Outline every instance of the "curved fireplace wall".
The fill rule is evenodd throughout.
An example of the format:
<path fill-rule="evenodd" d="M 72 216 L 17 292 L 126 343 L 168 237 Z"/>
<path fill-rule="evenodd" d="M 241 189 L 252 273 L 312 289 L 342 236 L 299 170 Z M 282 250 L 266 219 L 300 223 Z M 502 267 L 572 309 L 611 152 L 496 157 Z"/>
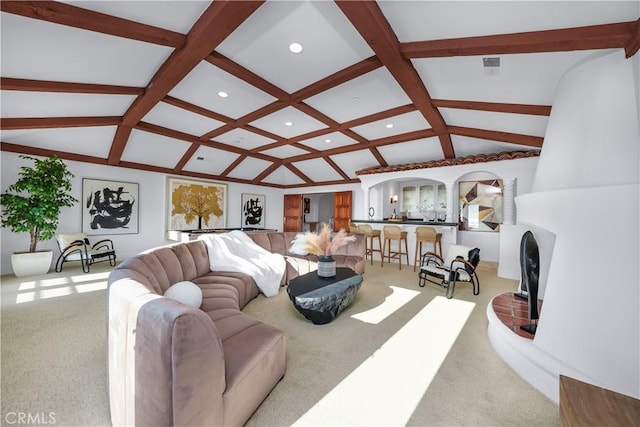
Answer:
<path fill-rule="evenodd" d="M 627 60 L 620 49 L 592 55 L 566 73 L 559 83 L 534 181 L 532 192 L 516 197 L 517 224 L 501 233 L 501 251 L 518 246 L 522 233 L 531 228 L 540 246 L 541 270 L 539 298 L 545 300 L 534 340 L 510 337 L 493 318 L 488 307 L 490 340 L 496 350 L 517 372 L 554 401 L 558 402 L 558 374 L 565 374 L 636 398 L 640 398 L 640 349 L 639 214 L 639 148 L 640 144 L 639 95 L 640 53 Z"/>

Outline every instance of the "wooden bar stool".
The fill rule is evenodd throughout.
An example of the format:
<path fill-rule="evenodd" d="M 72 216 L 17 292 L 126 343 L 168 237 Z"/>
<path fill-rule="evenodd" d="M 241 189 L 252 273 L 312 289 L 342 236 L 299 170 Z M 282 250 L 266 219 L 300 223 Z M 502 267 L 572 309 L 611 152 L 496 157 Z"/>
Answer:
<path fill-rule="evenodd" d="M 414 265 L 414 273 L 417 265 L 420 262 L 423 254 L 423 250 L 422 247 L 423 243 L 431 243 L 433 247 L 433 252 L 438 254 L 438 250 L 436 245 L 438 245 L 440 258 L 442 255 L 442 241 L 441 243 L 442 233 L 437 233 L 436 229 L 432 227 L 418 226 L 415 231 L 416 235 L 416 243 Z"/>
<path fill-rule="evenodd" d="M 374 230 L 371 225 L 365 224 L 358 224 L 358 232 L 365 236 L 365 259 L 370 256 L 371 258 L 371 266 L 373 263 L 373 253 L 376 252 L 380 253 L 382 258 L 382 253 L 381 230 Z M 379 249 L 374 249 L 373 243 L 375 238 L 377 238 Z"/>
<path fill-rule="evenodd" d="M 397 258 L 399 262 L 399 268 L 401 271 L 402 262 L 401 257 L 404 253 L 406 257 L 408 267 L 409 266 L 407 232 L 402 230 L 400 226 L 383 226 L 384 242 L 382 256 L 382 261 L 381 265 L 383 268 L 384 262 L 384 258 L 386 257 L 388 262 L 390 262 L 392 258 Z M 392 251 L 392 241 L 398 241 L 398 247 L 397 251 Z M 402 244 L 403 240 L 405 249 L 402 252 Z"/>

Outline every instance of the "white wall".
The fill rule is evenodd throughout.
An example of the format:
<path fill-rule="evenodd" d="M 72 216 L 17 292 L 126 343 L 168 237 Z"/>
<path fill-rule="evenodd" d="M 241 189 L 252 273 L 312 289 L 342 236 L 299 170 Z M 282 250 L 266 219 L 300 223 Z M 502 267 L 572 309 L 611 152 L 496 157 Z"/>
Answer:
<path fill-rule="evenodd" d="M 73 187 L 72 192 L 74 197 L 80 200 L 82 191 L 82 178 L 103 179 L 139 183 L 139 234 L 108 235 L 114 242 L 119 260 L 153 247 L 169 243 L 166 239 L 166 174 L 143 171 L 64 160 L 75 177 L 72 182 Z M 266 198 L 266 228 L 282 229 L 283 207 L 283 190 L 279 189 L 232 183 L 228 183 L 227 214 L 227 227 L 241 227 L 241 193 L 265 194 Z M 25 233 L 16 234 L 3 227 L 1 233 L 0 274 L 8 274 L 12 273 L 10 261 L 11 254 L 16 251 L 24 251 L 28 249 L 29 236 Z M 16 153 L 0 152 L 2 169 L 1 174 L 1 181 L 2 192 L 16 180 L 20 166 L 26 165 L 30 166 L 33 162 L 21 160 Z M 81 232 L 82 216 L 81 204 L 77 203 L 74 207 L 62 210 L 58 228 L 59 232 Z M 59 255 L 55 239 L 38 244 L 38 249 L 54 249 L 53 263 Z"/>
<path fill-rule="evenodd" d="M 544 231 L 556 237 L 539 241 L 542 266 L 548 270 L 543 307 L 533 344 L 537 352 L 546 355 L 531 360 L 529 365 L 522 369 L 511 363 L 506 351 L 503 356 L 525 378 L 536 377 L 530 372 L 548 373 L 548 382 L 539 389 L 552 390 L 557 401 L 558 374 L 569 374 L 581 380 L 638 398 L 640 394 L 640 342 L 639 215 L 639 164 L 640 128 L 637 80 L 638 58 L 625 59 L 621 49 L 613 53 L 593 55 L 567 72 L 561 79 L 553 106 L 532 193 L 517 197 L 518 225 Z M 497 351 L 502 345 L 493 343 Z"/>

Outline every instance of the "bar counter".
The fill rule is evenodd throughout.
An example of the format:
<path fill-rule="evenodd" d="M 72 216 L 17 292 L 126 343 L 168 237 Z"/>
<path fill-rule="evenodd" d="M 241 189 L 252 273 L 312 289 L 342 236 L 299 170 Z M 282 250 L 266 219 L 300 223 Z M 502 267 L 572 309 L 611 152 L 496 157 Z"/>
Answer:
<path fill-rule="evenodd" d="M 413 270 L 416 241 L 416 235 L 415 231 L 416 227 L 423 226 L 431 227 L 435 228 L 437 232 L 442 234 L 442 246 L 443 256 L 445 255 L 449 246 L 457 242 L 457 228 L 458 224 L 453 222 L 424 221 L 420 219 L 394 220 L 385 219 L 371 220 L 362 220 L 352 219 L 351 222 L 357 225 L 358 223 L 369 224 L 375 229 L 382 230 L 385 225 L 398 225 L 402 230 L 407 232 L 407 240 L 409 264 Z M 423 244 L 423 253 L 427 251 L 434 251 L 430 244 Z M 381 236 L 382 243 L 384 246 L 384 232 Z M 405 266 L 406 258 L 403 256 L 403 269 Z M 377 253 L 374 259 L 380 261 Z M 397 243 L 392 243 L 395 251 Z M 377 249 L 377 243 L 373 243 L 375 244 Z"/>

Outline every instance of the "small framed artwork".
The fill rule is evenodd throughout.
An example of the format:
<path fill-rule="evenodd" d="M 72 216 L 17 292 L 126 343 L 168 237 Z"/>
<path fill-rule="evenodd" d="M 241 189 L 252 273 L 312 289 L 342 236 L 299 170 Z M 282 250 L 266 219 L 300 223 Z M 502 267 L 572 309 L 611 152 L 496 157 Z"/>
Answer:
<path fill-rule="evenodd" d="M 183 231 L 217 229 L 226 228 L 227 185 L 215 182 L 168 177 L 167 182 L 167 208 L 168 230 L 176 230 Z"/>
<path fill-rule="evenodd" d="M 241 206 L 242 218 L 241 227 L 246 228 L 265 228 L 265 195 L 250 194 L 244 193 L 241 196 L 242 208 Z"/>
<path fill-rule="evenodd" d="M 459 182 L 459 230 L 470 231 L 480 231 L 499 232 L 503 219 L 503 186 L 501 178 L 491 180 L 467 181 Z"/>
<path fill-rule="evenodd" d="M 139 191 L 138 184 L 134 183 L 84 178 L 82 190 L 82 232 L 91 235 L 138 234 L 138 221 Z"/>

